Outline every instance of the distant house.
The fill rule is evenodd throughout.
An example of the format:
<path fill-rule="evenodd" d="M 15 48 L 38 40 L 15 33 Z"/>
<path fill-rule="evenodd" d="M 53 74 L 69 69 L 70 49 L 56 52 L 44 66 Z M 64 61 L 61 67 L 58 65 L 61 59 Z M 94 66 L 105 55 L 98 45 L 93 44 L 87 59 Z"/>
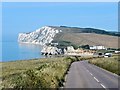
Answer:
<path fill-rule="evenodd" d="M 114 51 L 117 55 L 118 53 L 119 55 L 120 51 Z"/>
<path fill-rule="evenodd" d="M 93 50 L 97 50 L 106 49 L 105 46 L 99 45 L 95 45 L 97 46 L 90 46 L 90 49 Z"/>
<path fill-rule="evenodd" d="M 67 51 L 74 51 L 75 50 L 73 46 L 67 46 Z"/>
<path fill-rule="evenodd" d="M 57 43 L 51 43 L 52 46 L 57 46 L 59 44 Z"/>

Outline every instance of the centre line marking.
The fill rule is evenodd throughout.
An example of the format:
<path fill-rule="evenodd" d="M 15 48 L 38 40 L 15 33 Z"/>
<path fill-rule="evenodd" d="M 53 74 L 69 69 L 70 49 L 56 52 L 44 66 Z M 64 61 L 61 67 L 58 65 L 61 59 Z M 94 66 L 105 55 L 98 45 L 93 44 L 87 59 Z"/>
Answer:
<path fill-rule="evenodd" d="M 98 82 L 100 81 L 98 79 L 94 77 L 94 79 Z"/>
<path fill-rule="evenodd" d="M 93 76 L 93 74 L 91 73 L 89 74 Z"/>
<path fill-rule="evenodd" d="M 104 88 L 106 88 L 103 84 L 99 84 Z"/>

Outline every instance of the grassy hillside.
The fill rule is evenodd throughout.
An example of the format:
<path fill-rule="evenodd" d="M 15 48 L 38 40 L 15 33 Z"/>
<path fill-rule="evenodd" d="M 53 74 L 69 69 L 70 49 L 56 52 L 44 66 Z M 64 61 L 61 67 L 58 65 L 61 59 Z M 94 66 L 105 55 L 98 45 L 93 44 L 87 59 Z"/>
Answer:
<path fill-rule="evenodd" d="M 84 28 L 74 27 L 60 26 L 61 27 L 55 26 L 51 26 L 49 27 L 54 28 L 60 30 L 62 30 L 65 34 L 66 32 L 69 33 L 92 33 L 101 34 L 115 36 L 120 36 L 120 32 L 111 32 L 113 31 L 109 32 L 105 30 L 98 29 L 94 28 Z"/>
<path fill-rule="evenodd" d="M 54 39 L 54 41 L 68 41 L 73 43 L 79 46 L 82 45 L 87 45 L 85 44 L 92 45 L 103 45 L 107 47 L 114 48 L 118 48 L 118 37 L 120 40 L 120 37 L 113 36 L 107 35 L 98 34 L 92 33 L 60 33 L 56 35 Z"/>
<path fill-rule="evenodd" d="M 71 63 L 77 59 L 74 59 L 66 57 L 66 58 L 61 57 L 59 58 L 53 58 L 41 59 L 25 60 L 20 61 L 6 62 L 2 63 L 2 76 L 3 82 L 1 87 L 0 88 L 31 88 L 55 88 L 63 86 L 64 78 L 65 75 Z"/>
<path fill-rule="evenodd" d="M 70 43 L 78 46 L 85 45 L 103 45 L 109 48 L 118 48 L 118 38 L 120 38 L 119 35 L 120 37 L 120 32 L 109 32 L 104 30 L 92 28 L 84 28 L 74 27 L 60 26 L 61 27 L 54 26 L 50 26 L 50 27 L 55 29 L 62 30 L 62 32 L 57 34 L 54 38 L 53 43 L 54 41 L 61 42 L 67 42 L 65 41 L 69 42 L 68 44 Z"/>

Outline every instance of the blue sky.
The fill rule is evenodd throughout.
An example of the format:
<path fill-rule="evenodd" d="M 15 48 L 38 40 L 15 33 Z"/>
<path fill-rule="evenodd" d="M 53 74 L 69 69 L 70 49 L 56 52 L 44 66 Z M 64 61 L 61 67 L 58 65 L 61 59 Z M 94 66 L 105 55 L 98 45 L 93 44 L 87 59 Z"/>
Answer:
<path fill-rule="evenodd" d="M 118 29 L 118 25 L 117 27 L 118 21 L 118 3 L 108 2 L 99 3 L 99 2 L 94 3 L 90 2 L 84 3 L 81 2 L 77 3 L 64 3 L 66 2 L 60 3 L 48 3 L 38 2 L 34 3 L 26 2 L 20 3 L 22 2 L 15 3 L 11 2 L 5 3 L 6 2 L 2 3 L 2 21 L 3 39 L 4 37 L 3 41 L 17 41 L 17 39 L 18 33 L 23 32 L 27 32 L 34 31 L 39 28 L 43 26 L 50 25 L 58 26 L 62 25 L 66 26 L 83 27 L 92 27 L 97 28 L 104 29 L 108 31 L 117 31 Z"/>

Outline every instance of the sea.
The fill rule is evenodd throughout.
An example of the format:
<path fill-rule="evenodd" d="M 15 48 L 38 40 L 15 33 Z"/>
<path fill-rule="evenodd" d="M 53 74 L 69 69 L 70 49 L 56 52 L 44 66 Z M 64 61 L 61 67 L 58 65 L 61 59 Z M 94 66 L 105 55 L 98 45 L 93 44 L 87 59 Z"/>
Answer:
<path fill-rule="evenodd" d="M 21 60 L 26 60 L 38 58 L 43 58 L 45 57 L 41 55 L 41 52 L 42 46 L 38 45 L 30 44 L 21 43 L 15 42 L 0 42 L 0 43 L 2 46 L 2 50 L 0 50 L 1 56 L 1 61 L 4 62 L 12 61 Z"/>

